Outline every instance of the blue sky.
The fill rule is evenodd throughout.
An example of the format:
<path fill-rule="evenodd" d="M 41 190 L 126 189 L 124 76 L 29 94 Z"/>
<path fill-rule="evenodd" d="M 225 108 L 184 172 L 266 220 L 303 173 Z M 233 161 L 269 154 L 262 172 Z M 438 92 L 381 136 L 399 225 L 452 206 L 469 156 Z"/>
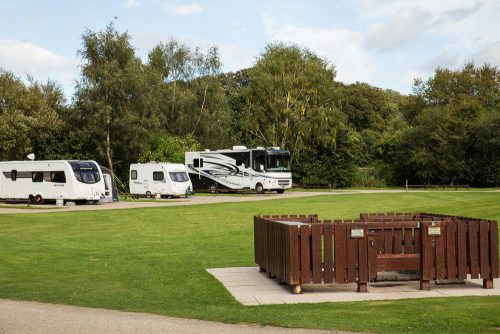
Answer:
<path fill-rule="evenodd" d="M 415 0 L 285 1 L 170 1 L 166 0 L 55 1 L 12 1 L 0 3 L 0 67 L 24 78 L 30 73 L 35 79 L 44 81 L 49 78 L 60 83 L 69 98 L 73 93 L 74 81 L 78 79 L 81 61 L 77 55 L 84 29 L 103 30 L 111 21 L 119 31 L 129 31 L 138 55 L 145 59 L 149 50 L 160 42 L 174 38 L 192 46 L 198 46 L 204 49 L 213 44 L 219 47 L 224 71 L 231 71 L 251 66 L 267 43 L 274 41 L 284 41 L 298 44 L 308 48 L 335 64 L 338 80 L 348 83 L 359 81 L 405 93 L 410 93 L 414 77 L 429 78 L 436 66 L 457 68 L 472 60 L 478 65 L 486 63 L 500 66 L 500 1 L 496 0 Z"/>

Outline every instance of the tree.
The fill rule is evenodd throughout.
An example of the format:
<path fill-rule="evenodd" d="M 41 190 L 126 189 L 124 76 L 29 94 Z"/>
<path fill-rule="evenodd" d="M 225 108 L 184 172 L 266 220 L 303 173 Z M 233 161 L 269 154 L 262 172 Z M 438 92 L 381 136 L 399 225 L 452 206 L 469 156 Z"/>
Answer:
<path fill-rule="evenodd" d="M 205 55 L 198 47 L 193 49 L 172 39 L 167 43 L 160 43 L 148 54 L 149 66 L 160 81 L 156 102 L 158 107 L 161 125 L 164 130 L 175 135 L 182 136 L 189 134 L 196 137 L 206 147 L 216 147 L 226 143 L 228 138 L 229 112 L 222 85 L 218 77 L 221 65 L 217 47 L 210 47 Z"/>
<path fill-rule="evenodd" d="M 0 159 L 5 160 L 24 159 L 28 153 L 35 153 L 38 159 L 45 159 L 60 156 L 62 153 L 56 139 L 64 126 L 62 116 L 67 111 L 63 94 L 59 86 L 51 80 L 43 84 L 35 81 L 29 76 L 27 85 L 10 72 L 0 71 Z"/>
<path fill-rule="evenodd" d="M 165 134 L 156 134 L 151 141 L 150 149 L 139 156 L 139 162 L 147 162 L 151 161 L 166 162 L 184 163 L 185 159 L 185 152 L 192 151 L 197 151 L 201 150 L 201 144 L 191 135 L 187 135 L 182 137 Z"/>
<path fill-rule="evenodd" d="M 135 54 L 128 33 L 119 33 L 111 23 L 104 31 L 95 32 L 88 30 L 82 35 L 83 46 L 79 53 L 84 62 L 82 69 L 82 76 L 76 87 L 75 100 L 75 107 L 77 114 L 75 120 L 81 128 L 80 134 L 82 141 L 87 144 L 87 150 L 95 151 L 97 158 L 105 161 L 111 170 L 118 166 L 123 172 L 130 162 L 137 161 L 138 156 L 145 148 L 153 131 L 157 128 L 157 124 L 155 111 L 150 102 L 156 87 L 153 75 Z"/>

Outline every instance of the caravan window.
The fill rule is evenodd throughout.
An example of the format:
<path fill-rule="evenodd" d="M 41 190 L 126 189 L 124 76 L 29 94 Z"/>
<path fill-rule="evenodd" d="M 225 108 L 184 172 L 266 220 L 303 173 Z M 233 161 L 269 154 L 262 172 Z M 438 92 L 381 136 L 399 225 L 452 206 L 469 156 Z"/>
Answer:
<path fill-rule="evenodd" d="M 10 174 L 10 176 L 12 180 L 12 181 L 16 181 L 17 177 L 17 170 L 12 170 Z"/>
<path fill-rule="evenodd" d="M 66 183 L 66 179 L 65 172 L 63 171 L 56 171 L 54 172 L 50 172 L 50 180 L 51 182 L 60 183 Z"/>
<path fill-rule="evenodd" d="M 44 173 L 42 172 L 33 172 L 32 175 L 32 182 L 43 182 L 43 177 Z"/>
<path fill-rule="evenodd" d="M 163 181 L 164 179 L 164 173 L 162 172 L 153 172 L 153 180 L 156 181 Z"/>
<path fill-rule="evenodd" d="M 194 159 L 194 167 L 203 167 L 203 159 Z"/>
<path fill-rule="evenodd" d="M 70 164 L 74 172 L 75 178 L 80 182 L 88 184 L 93 184 L 98 183 L 101 179 L 100 175 L 99 170 L 96 164 L 90 161 L 69 161 Z"/>
<path fill-rule="evenodd" d="M 131 178 L 132 180 L 136 180 L 137 178 L 137 170 L 131 170 Z"/>
<path fill-rule="evenodd" d="M 183 172 L 170 172 L 169 174 L 172 181 L 177 182 L 185 182 L 189 181 L 189 179 L 187 173 Z"/>

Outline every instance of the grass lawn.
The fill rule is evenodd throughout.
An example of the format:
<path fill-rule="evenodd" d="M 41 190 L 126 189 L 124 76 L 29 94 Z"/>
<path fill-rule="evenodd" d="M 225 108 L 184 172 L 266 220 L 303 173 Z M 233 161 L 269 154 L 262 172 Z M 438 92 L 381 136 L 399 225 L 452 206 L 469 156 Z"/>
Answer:
<path fill-rule="evenodd" d="M 253 266 L 253 230 L 252 215 L 257 214 L 280 214 L 317 213 L 324 218 L 355 218 L 361 212 L 408 211 L 428 211 L 500 220 L 500 193 L 474 192 L 418 192 L 414 193 L 390 193 L 324 196 L 254 202 L 121 210 L 66 212 L 12 215 L 0 215 L 0 298 L 31 300 L 152 313 L 235 323 L 252 323 L 269 325 L 394 333 L 420 333 L 424 332 L 457 333 L 500 332 L 494 328 L 500 327 L 500 297 L 469 297 L 367 302 L 278 305 L 243 307 L 204 269 L 214 267 Z"/>

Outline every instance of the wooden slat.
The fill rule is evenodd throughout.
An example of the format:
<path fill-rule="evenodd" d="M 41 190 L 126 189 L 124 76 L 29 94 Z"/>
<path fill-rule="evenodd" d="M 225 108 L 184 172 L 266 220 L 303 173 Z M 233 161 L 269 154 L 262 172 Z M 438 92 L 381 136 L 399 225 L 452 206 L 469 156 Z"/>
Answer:
<path fill-rule="evenodd" d="M 321 283 L 322 279 L 322 257 L 321 246 L 322 248 L 321 238 L 322 226 L 319 224 L 314 224 L 311 226 L 312 242 L 312 251 L 313 283 L 317 284 Z"/>
<path fill-rule="evenodd" d="M 334 246 L 335 250 L 334 254 L 335 260 L 335 284 L 341 284 L 345 283 L 346 279 L 346 264 L 347 260 L 346 255 L 346 249 L 347 245 L 346 240 L 346 226 L 340 223 L 334 225 L 334 233 L 335 237 L 334 242 L 335 242 Z"/>
<path fill-rule="evenodd" d="M 357 255 L 358 247 L 358 239 L 350 238 L 349 230 L 354 227 L 348 227 L 347 230 L 346 241 L 347 239 L 347 282 L 350 283 L 356 282 L 356 273 L 357 263 L 358 253 Z"/>
<path fill-rule="evenodd" d="M 474 221 L 468 221 L 469 231 L 468 235 L 469 241 L 469 256 L 470 270 L 471 278 L 475 279 L 479 278 L 479 256 L 478 233 L 478 223 Z"/>
<path fill-rule="evenodd" d="M 393 230 L 391 229 L 384 229 L 384 254 L 393 254 Z"/>
<path fill-rule="evenodd" d="M 333 283 L 333 228 L 332 224 L 325 224 L 323 229 L 324 241 L 324 283 L 326 284 Z"/>
<path fill-rule="evenodd" d="M 416 254 L 421 254 L 421 228 L 415 228 L 414 231 L 414 249 L 413 253 Z"/>
<path fill-rule="evenodd" d="M 446 230 L 446 224 L 437 224 L 441 229 L 441 235 L 435 237 L 436 253 L 435 251 L 436 256 L 435 260 L 436 266 L 436 279 L 446 279 L 445 256 L 445 252 Z"/>
<path fill-rule="evenodd" d="M 299 234 L 300 232 L 298 226 L 290 226 L 289 243 L 290 247 L 289 268 L 289 277 L 288 284 L 300 284 L 300 243 Z"/>
<path fill-rule="evenodd" d="M 404 231 L 404 253 L 407 254 L 412 254 L 413 252 L 412 246 L 413 242 L 413 237 L 412 232 L 413 234 L 413 229 L 409 227 L 405 226 Z"/>
<path fill-rule="evenodd" d="M 446 256 L 447 278 L 450 279 L 456 279 L 458 275 L 457 276 L 456 250 L 457 246 L 456 227 L 456 222 L 446 222 Z"/>
<path fill-rule="evenodd" d="M 372 233 L 374 232 L 368 232 L 370 233 L 368 237 L 368 270 L 369 280 L 372 281 L 377 277 L 377 250 L 378 234 Z"/>
<path fill-rule="evenodd" d="M 387 271 L 410 270 L 420 270 L 420 254 L 379 254 L 377 257 L 377 266 L 379 271 Z"/>
<path fill-rule="evenodd" d="M 368 244 L 366 236 L 365 238 L 358 239 L 358 251 L 357 249 L 358 257 L 358 283 L 365 283 L 369 281 L 368 254 Z M 364 229 L 364 235 L 367 236 L 367 229 Z"/>
<path fill-rule="evenodd" d="M 427 231 L 428 228 L 427 223 L 422 223 L 421 232 L 421 247 L 420 245 L 421 251 L 421 264 L 420 268 L 421 276 L 421 280 L 428 281 L 433 279 L 432 275 L 433 263 L 433 254 L 434 250 L 432 244 L 432 237 L 429 237 Z"/>
<path fill-rule="evenodd" d="M 400 254 L 402 253 L 403 231 L 402 227 L 394 229 L 394 233 L 393 252 L 395 254 Z"/>
<path fill-rule="evenodd" d="M 490 255 L 492 274 L 492 278 L 498 278 L 500 277 L 499 266 L 499 252 L 498 227 L 498 223 L 495 221 L 490 221 Z"/>
<path fill-rule="evenodd" d="M 311 279 L 310 249 L 310 227 L 306 225 L 307 226 L 301 226 L 300 230 L 301 240 L 301 250 L 300 254 L 301 258 L 301 284 L 308 284 Z"/>
<path fill-rule="evenodd" d="M 458 270 L 458 279 L 462 280 L 467 278 L 467 273 L 469 272 L 468 267 L 467 261 L 468 257 L 467 250 L 467 234 L 468 226 L 465 222 L 461 222 L 457 224 L 457 248 Z"/>
<path fill-rule="evenodd" d="M 483 279 L 491 277 L 491 271 L 489 257 L 489 223 L 486 221 L 481 221 L 479 224 L 480 233 L 479 234 L 480 258 L 480 274 Z"/>

